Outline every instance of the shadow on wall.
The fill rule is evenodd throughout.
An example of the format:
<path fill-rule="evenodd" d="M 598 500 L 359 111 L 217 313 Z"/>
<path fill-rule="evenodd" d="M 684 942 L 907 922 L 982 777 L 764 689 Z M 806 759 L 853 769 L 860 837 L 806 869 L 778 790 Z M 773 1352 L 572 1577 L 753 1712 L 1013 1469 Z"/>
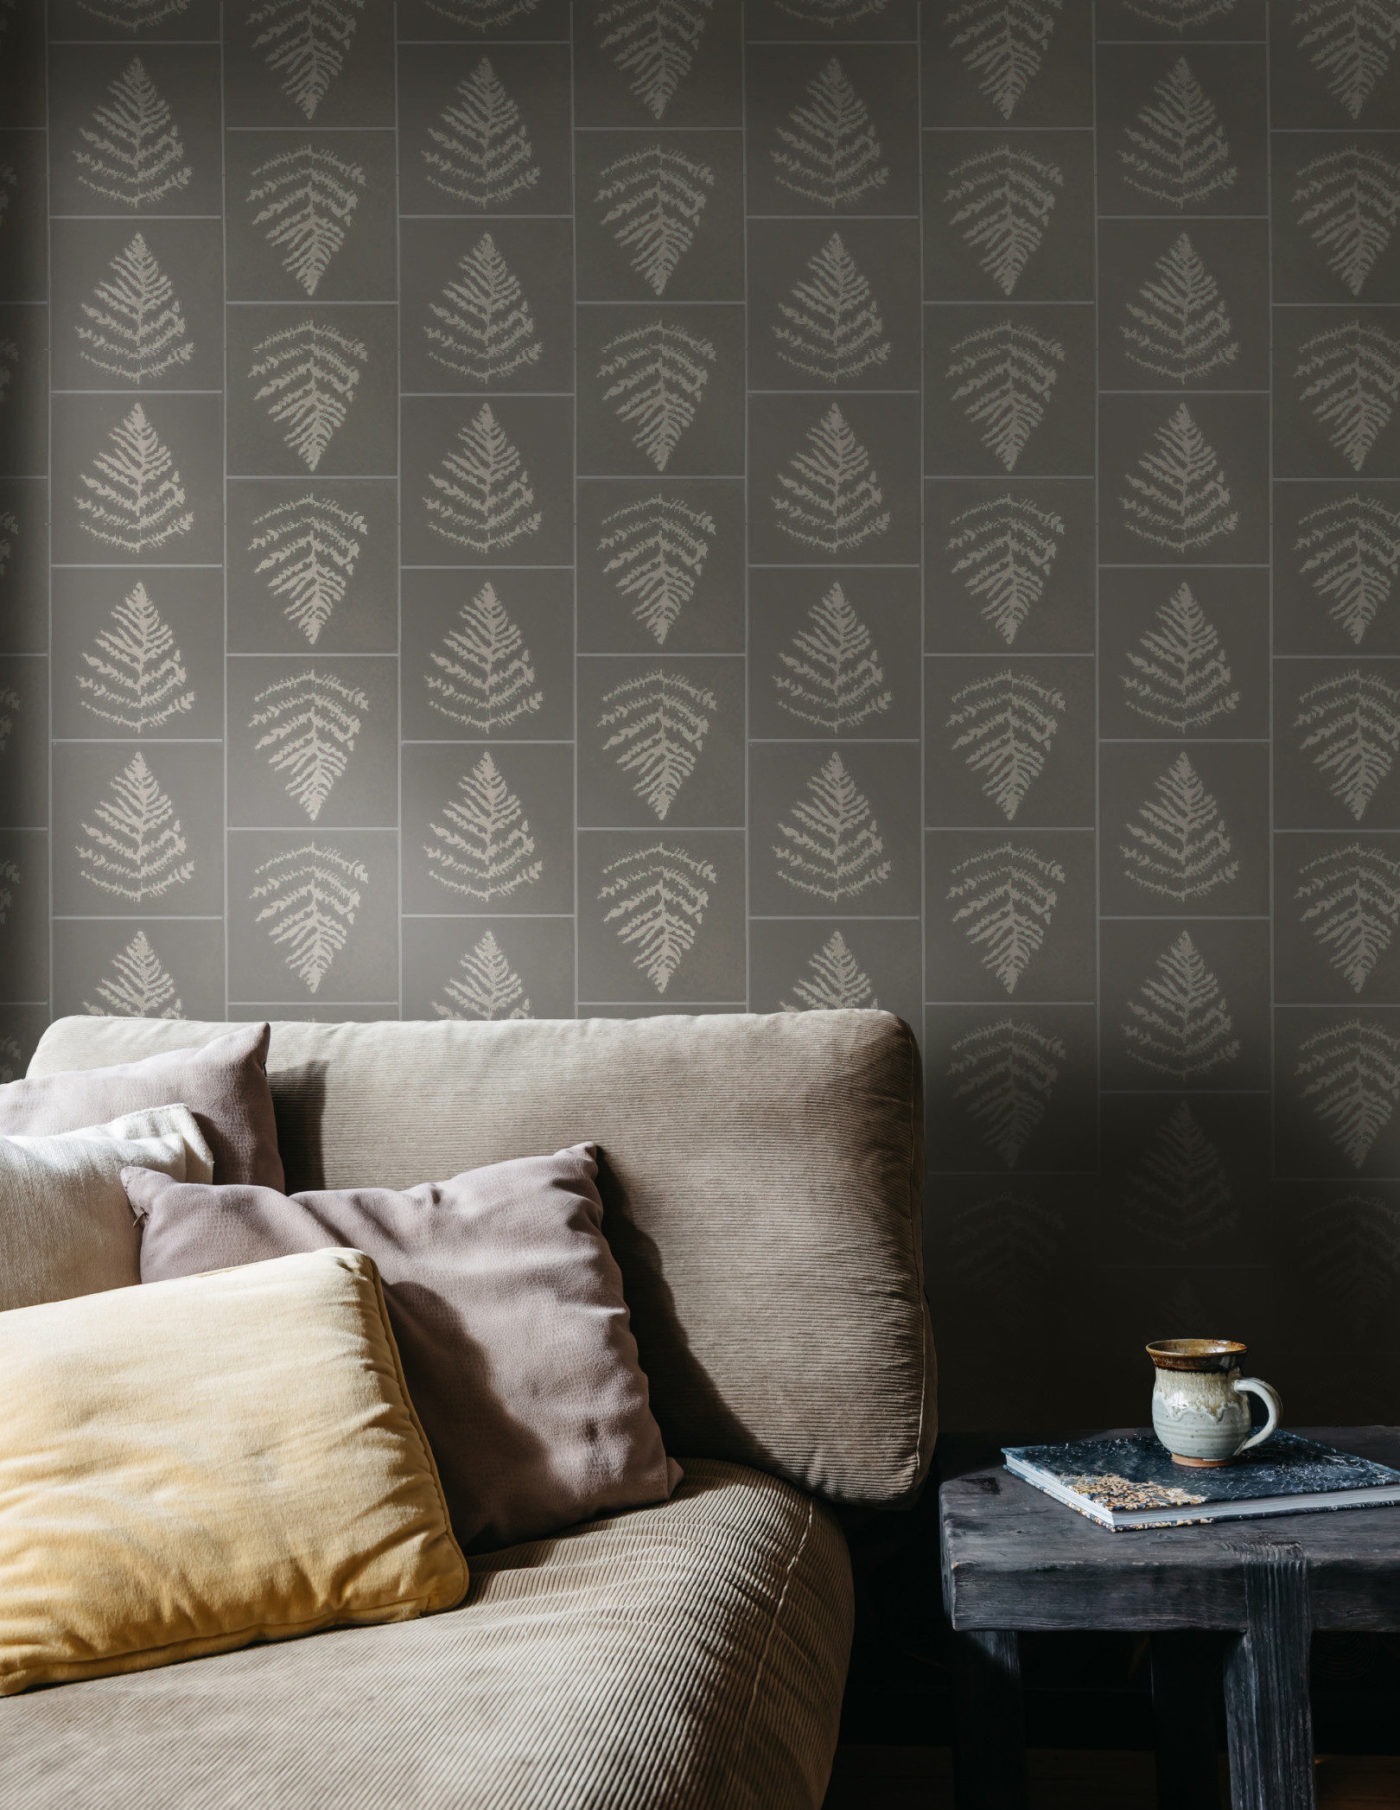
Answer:
<path fill-rule="evenodd" d="M 1170 934 L 1140 988 L 1104 1019 L 1101 1086 L 1094 1085 L 1094 1013 L 1085 1010 L 1077 1048 L 1031 1004 L 1008 1018 L 955 1008 L 928 1014 L 925 1043 L 931 1159 L 925 1206 L 927 1274 L 940 1358 L 941 1422 L 946 1429 L 1019 1427 L 1036 1434 L 1068 1424 L 1130 1425 L 1145 1422 L 1153 1375 L 1142 1346 L 1162 1336 L 1229 1336 L 1249 1343 L 1252 1362 L 1280 1388 L 1292 1423 L 1384 1422 L 1394 1416 L 1394 1392 L 1382 1366 L 1316 1364 L 1317 1324 L 1336 1316 L 1345 1350 L 1388 1353 L 1400 1300 L 1400 1185 L 1371 1171 L 1382 1112 L 1357 1107 L 1353 1091 L 1391 1058 L 1372 1022 L 1349 1013 L 1309 1014 L 1304 1028 L 1284 1022 L 1277 1035 L 1296 1080 L 1275 1099 L 1248 1082 L 1253 1024 L 1231 1005 L 1250 985 L 1247 970 L 1206 964 L 1193 928 Z M 1274 1137 L 1286 1166 L 1315 1180 L 1276 1180 L 1258 1159 Z M 937 1168 L 961 1171 L 951 1190 Z M 1140 927 L 1163 942 L 1161 924 Z"/>

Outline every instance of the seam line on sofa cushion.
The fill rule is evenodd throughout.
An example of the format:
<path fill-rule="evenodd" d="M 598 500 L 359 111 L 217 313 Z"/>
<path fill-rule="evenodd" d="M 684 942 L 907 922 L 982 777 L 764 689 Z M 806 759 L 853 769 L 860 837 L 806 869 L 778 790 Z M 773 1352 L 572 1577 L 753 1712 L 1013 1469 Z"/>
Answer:
<path fill-rule="evenodd" d="M 757 1661 L 749 1700 L 735 1750 L 733 1763 L 727 1785 L 731 1788 L 745 1750 L 761 1685 L 794 1573 L 805 1552 L 815 1518 L 815 1502 L 808 1497 L 806 1519 L 799 1542 L 785 1570 L 782 1586 L 772 1612 L 763 1646 Z M 729 1790 L 727 1789 L 723 1802 L 729 1802 Z"/>

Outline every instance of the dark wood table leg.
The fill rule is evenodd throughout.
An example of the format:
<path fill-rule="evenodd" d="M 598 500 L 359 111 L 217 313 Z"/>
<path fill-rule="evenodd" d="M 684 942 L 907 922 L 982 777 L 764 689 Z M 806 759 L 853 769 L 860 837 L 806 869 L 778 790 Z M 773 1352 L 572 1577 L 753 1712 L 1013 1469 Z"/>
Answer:
<path fill-rule="evenodd" d="M 1184 1631 L 1153 1634 L 1151 1641 L 1151 1682 L 1156 1741 L 1157 1810 L 1219 1810 L 1219 1785 L 1216 1746 L 1218 1708 L 1220 1699 L 1220 1640 L 1216 1634 Z"/>
<path fill-rule="evenodd" d="M 957 1663 L 955 1769 L 957 1810 L 1024 1810 L 1027 1803 L 1025 1738 L 1018 1635 L 1014 1632 L 973 1630 L 956 1633 Z"/>
<path fill-rule="evenodd" d="M 1309 1687 L 1311 1611 L 1306 1561 L 1298 1545 L 1264 1539 L 1239 1547 L 1244 1571 L 1247 1626 L 1228 1642 L 1225 1664 L 1225 1697 L 1233 1810 L 1316 1810 Z"/>

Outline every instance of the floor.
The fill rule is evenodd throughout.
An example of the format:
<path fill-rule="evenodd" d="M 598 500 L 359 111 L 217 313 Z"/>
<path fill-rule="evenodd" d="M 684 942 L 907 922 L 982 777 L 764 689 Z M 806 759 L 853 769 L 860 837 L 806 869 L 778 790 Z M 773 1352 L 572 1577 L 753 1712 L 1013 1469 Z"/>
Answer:
<path fill-rule="evenodd" d="M 953 1810 L 951 1757 L 946 1749 L 855 1747 L 840 1748 L 824 1810 Z M 1031 1754 L 1031 1810 L 1155 1810 L 1152 1758 L 1146 1754 L 1036 1750 Z M 1400 1810 L 1400 1758 L 1326 1757 L 1317 1760 L 1317 1810 Z"/>

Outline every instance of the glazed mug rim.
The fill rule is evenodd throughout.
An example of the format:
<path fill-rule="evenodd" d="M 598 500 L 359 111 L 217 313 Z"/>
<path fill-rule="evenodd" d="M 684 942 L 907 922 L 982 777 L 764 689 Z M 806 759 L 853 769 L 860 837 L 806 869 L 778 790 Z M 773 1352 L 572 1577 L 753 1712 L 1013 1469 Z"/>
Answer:
<path fill-rule="evenodd" d="M 1144 1347 L 1156 1368 L 1175 1370 L 1223 1370 L 1237 1368 L 1248 1348 L 1243 1342 L 1226 1339 L 1197 1338 L 1193 1339 L 1163 1339 L 1150 1342 Z"/>

